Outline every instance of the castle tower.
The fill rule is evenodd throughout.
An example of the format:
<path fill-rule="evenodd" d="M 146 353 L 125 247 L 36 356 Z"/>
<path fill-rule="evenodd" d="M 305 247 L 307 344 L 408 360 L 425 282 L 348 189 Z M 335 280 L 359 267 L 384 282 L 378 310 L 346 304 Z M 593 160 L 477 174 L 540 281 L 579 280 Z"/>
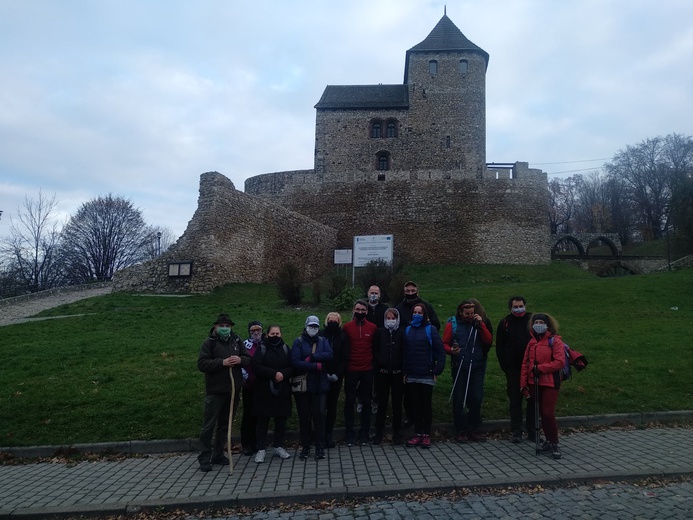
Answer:
<path fill-rule="evenodd" d="M 417 154 L 408 158 L 414 169 L 461 170 L 479 177 L 485 168 L 486 156 L 485 78 L 489 54 L 468 39 L 445 14 L 432 31 L 424 40 L 407 51 L 404 76 L 404 84 L 408 86 L 409 107 L 408 122 L 412 130 L 411 141 L 416 142 Z"/>

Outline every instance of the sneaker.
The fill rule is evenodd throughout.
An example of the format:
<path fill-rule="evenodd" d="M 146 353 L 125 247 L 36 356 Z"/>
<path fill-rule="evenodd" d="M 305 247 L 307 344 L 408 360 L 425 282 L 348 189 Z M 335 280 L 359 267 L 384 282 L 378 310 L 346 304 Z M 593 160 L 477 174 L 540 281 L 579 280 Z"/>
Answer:
<path fill-rule="evenodd" d="M 558 444 L 552 444 L 551 454 L 554 459 L 560 459 L 562 455 L 561 454 Z"/>
<path fill-rule="evenodd" d="M 466 433 L 462 432 L 463 433 L 459 433 L 456 437 L 456 442 L 461 443 L 465 443 L 469 441 L 468 437 Z"/>
<path fill-rule="evenodd" d="M 264 450 L 258 450 L 256 454 L 254 459 L 255 463 L 260 463 L 264 462 L 265 458 L 265 453 L 267 452 L 263 449 Z"/>
<path fill-rule="evenodd" d="M 423 440 L 422 435 L 418 434 L 417 434 L 406 442 L 407 447 L 414 447 L 419 445 L 422 441 Z"/>
<path fill-rule="evenodd" d="M 212 465 L 210 464 L 200 464 L 200 466 L 199 470 L 202 472 L 210 472 L 212 469 Z"/>
<path fill-rule="evenodd" d="M 316 460 L 320 460 L 325 458 L 325 453 L 323 448 L 316 448 L 315 459 Z"/>
<path fill-rule="evenodd" d="M 229 460 L 226 456 L 222 455 L 218 455 L 220 456 L 215 457 L 211 460 L 212 464 L 216 464 L 224 466 L 229 465 Z"/>
<path fill-rule="evenodd" d="M 553 448 L 552 449 L 552 445 L 548 440 L 544 440 L 539 449 L 540 453 L 547 453 L 552 452 Z"/>
<path fill-rule="evenodd" d="M 251 456 L 255 453 L 251 448 L 245 447 L 242 450 L 243 455 L 246 456 Z"/>
<path fill-rule="evenodd" d="M 514 432 L 510 440 L 512 441 L 510 442 L 517 444 L 522 443 L 523 439 L 522 434 L 521 432 Z"/>
<path fill-rule="evenodd" d="M 275 455 L 279 456 L 282 459 L 286 459 L 290 458 L 290 454 L 282 447 L 276 447 L 274 450 Z"/>
<path fill-rule="evenodd" d="M 299 455 L 299 458 L 303 460 L 307 459 L 309 456 L 310 452 L 310 448 L 308 447 L 304 447 L 301 451 Z"/>
<path fill-rule="evenodd" d="M 368 446 L 370 445 L 370 441 L 367 437 L 365 438 L 360 439 L 360 443 L 359 441 L 360 446 Z"/>
<path fill-rule="evenodd" d="M 429 449 L 431 445 L 431 440 L 430 435 L 425 435 L 427 434 L 423 435 L 421 446 L 422 448 Z"/>
<path fill-rule="evenodd" d="M 351 435 L 347 435 L 345 440 L 346 444 L 348 447 L 352 447 L 354 444 L 354 438 L 353 434 Z"/>

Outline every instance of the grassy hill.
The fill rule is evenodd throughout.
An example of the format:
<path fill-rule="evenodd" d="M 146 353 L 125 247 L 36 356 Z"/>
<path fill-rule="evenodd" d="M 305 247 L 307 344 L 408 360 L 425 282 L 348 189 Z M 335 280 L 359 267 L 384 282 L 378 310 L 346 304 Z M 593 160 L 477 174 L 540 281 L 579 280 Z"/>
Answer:
<path fill-rule="evenodd" d="M 205 295 L 174 297 L 117 293 L 94 298 L 46 311 L 41 316 L 82 315 L 15 325 L 0 328 L 0 435 L 4 446 L 194 437 L 199 433 L 203 401 L 203 378 L 196 368 L 198 349 L 218 312 L 229 312 L 236 322 L 236 330 L 243 338 L 249 320 L 281 324 L 288 344 L 300 333 L 306 315 L 316 313 L 322 318 L 332 308 L 328 302 L 316 307 L 284 307 L 272 285 L 232 284 Z M 546 266 L 411 266 L 406 276 L 419 284 L 421 296 L 434 305 L 442 321 L 451 315 L 460 301 L 473 296 L 483 303 L 494 325 L 507 313 L 507 298 L 518 293 L 527 297 L 529 310 L 549 312 L 559 320 L 565 341 L 588 356 L 590 367 L 563 385 L 557 414 L 567 415 L 690 409 L 693 401 L 693 306 L 688 299 L 693 285 L 693 270 L 603 279 L 557 261 Z M 489 355 L 483 412 L 485 419 L 508 418 L 504 382 L 493 349 Z M 447 401 L 452 381 L 448 367 L 434 392 L 434 422 L 451 422 L 451 408 Z"/>

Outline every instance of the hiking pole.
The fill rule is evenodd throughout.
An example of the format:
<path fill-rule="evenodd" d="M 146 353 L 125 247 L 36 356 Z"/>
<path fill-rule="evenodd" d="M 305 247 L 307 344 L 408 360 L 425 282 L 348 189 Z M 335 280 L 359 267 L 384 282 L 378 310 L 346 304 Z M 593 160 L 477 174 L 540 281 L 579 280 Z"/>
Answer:
<path fill-rule="evenodd" d="M 534 381 L 534 397 L 533 395 L 534 406 L 535 448 L 535 454 L 540 455 L 539 413 L 539 379 L 537 375 L 537 362 L 535 358 L 534 365 L 534 369 L 533 373 Z"/>
<path fill-rule="evenodd" d="M 452 399 L 453 394 L 458 380 L 461 369 L 462 366 L 464 361 L 464 357 L 462 357 L 455 376 L 451 392 L 449 398 L 448 402 L 450 402 Z M 469 341 L 471 337 L 472 333 L 474 329 L 471 329 L 468 337 L 465 346 L 469 344 Z"/>
<path fill-rule="evenodd" d="M 470 359 L 469 370 L 466 385 L 465 392 L 462 409 L 464 410 L 466 408 L 466 404 L 471 375 L 472 372 L 473 358 L 475 348 L 475 344 L 477 336 L 477 329 L 478 328 L 474 327 L 474 336 L 472 345 L 472 349 L 470 355 Z"/>
<path fill-rule="evenodd" d="M 229 475 L 233 474 L 233 465 L 231 447 L 231 436 L 233 420 L 234 405 L 235 399 L 235 385 L 233 371 L 233 365 L 229 366 L 229 370 L 231 382 L 231 402 L 230 406 L 228 423 L 227 432 L 227 451 L 229 462 Z"/>

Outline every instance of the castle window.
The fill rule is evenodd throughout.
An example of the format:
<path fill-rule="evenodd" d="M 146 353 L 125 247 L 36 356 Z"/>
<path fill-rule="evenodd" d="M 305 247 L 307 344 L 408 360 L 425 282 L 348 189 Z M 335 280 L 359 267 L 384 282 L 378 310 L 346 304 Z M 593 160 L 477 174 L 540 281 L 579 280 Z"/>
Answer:
<path fill-rule="evenodd" d="M 385 173 L 379 173 L 377 177 L 377 180 L 380 181 L 385 181 Z"/>
<path fill-rule="evenodd" d="M 371 137 L 374 138 L 380 138 L 381 136 L 382 130 L 382 126 L 380 122 L 373 122 L 371 125 Z"/>
<path fill-rule="evenodd" d="M 467 74 L 468 70 L 468 61 L 466 60 L 460 60 L 459 65 L 460 73 L 463 75 Z"/>
<path fill-rule="evenodd" d="M 397 126 L 395 122 L 393 121 L 388 121 L 386 129 L 386 135 L 388 138 L 392 138 L 397 137 Z"/>
<path fill-rule="evenodd" d="M 376 154 L 377 162 L 376 168 L 380 171 L 385 171 L 390 169 L 390 153 L 385 151 L 381 151 Z"/>
<path fill-rule="evenodd" d="M 446 136 L 446 148 L 448 148 L 449 149 L 451 145 L 451 140 L 450 136 Z"/>
<path fill-rule="evenodd" d="M 435 60 L 430 60 L 429 63 L 429 74 L 434 75 L 438 74 L 438 62 Z"/>

